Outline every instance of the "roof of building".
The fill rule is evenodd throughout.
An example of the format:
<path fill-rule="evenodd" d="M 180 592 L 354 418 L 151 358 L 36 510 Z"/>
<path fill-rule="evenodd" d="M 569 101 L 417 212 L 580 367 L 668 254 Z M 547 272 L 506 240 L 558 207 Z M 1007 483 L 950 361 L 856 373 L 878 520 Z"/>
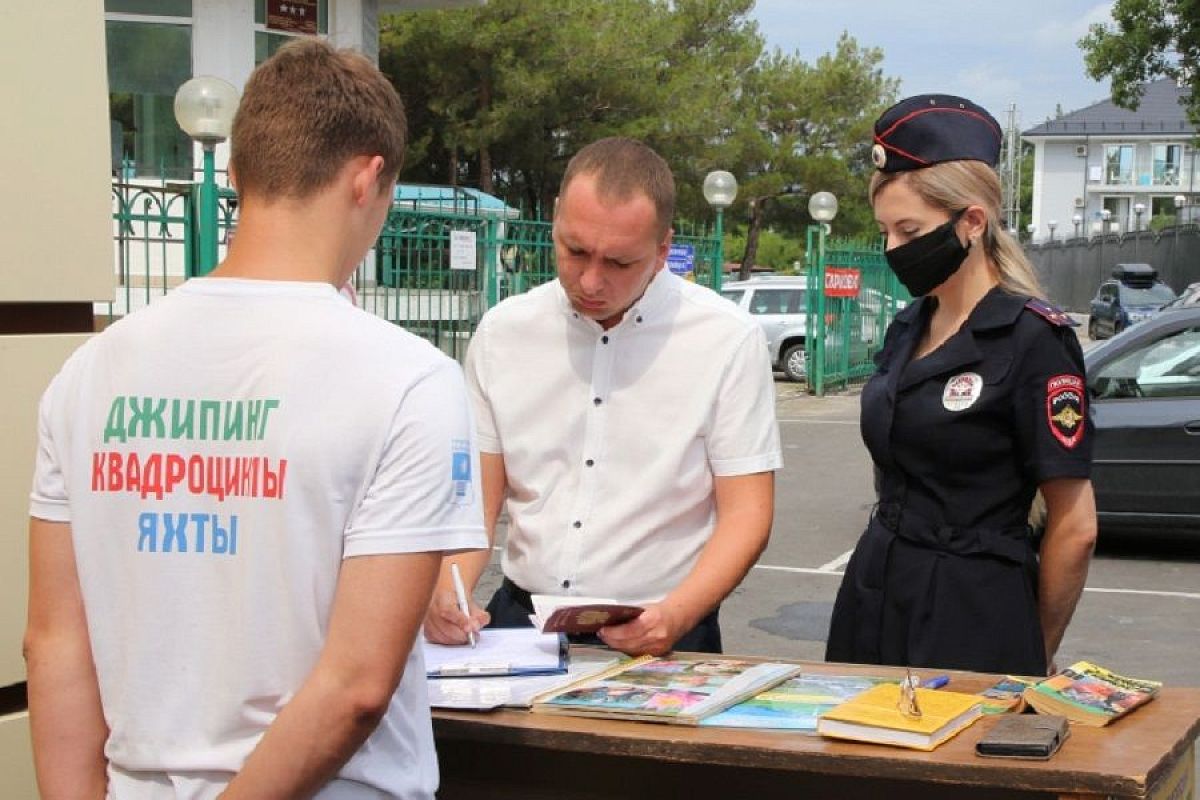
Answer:
<path fill-rule="evenodd" d="M 1187 89 L 1181 88 L 1173 78 L 1163 78 L 1143 85 L 1144 92 L 1137 110 L 1133 111 L 1116 106 L 1111 99 L 1102 101 L 1041 124 L 1023 132 L 1026 137 L 1054 136 L 1059 137 L 1076 137 L 1102 135 L 1135 136 L 1140 135 L 1194 135 L 1198 128 L 1188 120 L 1185 104 Z"/>
<path fill-rule="evenodd" d="M 509 206 L 501 199 L 476 189 L 465 187 L 437 186 L 410 184 L 396 184 L 394 199 L 394 204 L 408 206 L 415 210 L 509 218 L 516 218 L 520 216 L 520 210 Z"/>

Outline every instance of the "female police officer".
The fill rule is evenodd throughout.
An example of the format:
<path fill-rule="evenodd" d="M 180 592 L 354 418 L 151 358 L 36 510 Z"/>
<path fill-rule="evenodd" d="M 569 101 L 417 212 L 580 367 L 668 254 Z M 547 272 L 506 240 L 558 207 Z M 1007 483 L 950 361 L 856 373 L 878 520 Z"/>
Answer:
<path fill-rule="evenodd" d="M 1044 302 L 1028 260 L 999 223 L 1000 185 L 995 170 L 1002 132 L 989 112 L 960 97 L 926 95 L 903 100 L 876 122 L 870 199 L 886 243 L 888 263 L 916 300 L 895 317 L 877 360 L 878 369 L 861 394 L 862 434 L 879 472 L 879 502 L 849 564 L 836 600 L 826 654 L 827 660 L 952 668 L 1034 675 L 1046 673 L 1083 588 L 1096 532 L 1094 500 L 1089 479 L 1091 442 L 1082 354 L 1068 317 Z M 1026 524 L 1032 501 L 1040 488 L 1049 514 L 1039 547 Z"/>

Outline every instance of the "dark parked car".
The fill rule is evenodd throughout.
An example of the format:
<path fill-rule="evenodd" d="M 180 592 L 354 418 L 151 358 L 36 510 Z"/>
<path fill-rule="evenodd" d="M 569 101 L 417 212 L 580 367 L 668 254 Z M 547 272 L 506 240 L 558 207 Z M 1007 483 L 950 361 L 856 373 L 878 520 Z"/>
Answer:
<path fill-rule="evenodd" d="M 1096 427 L 1093 478 L 1101 531 L 1117 528 L 1167 528 L 1200 531 L 1200 306 L 1164 313 L 1085 353 L 1093 417 Z"/>
<path fill-rule="evenodd" d="M 1097 339 L 1113 336 L 1132 325 L 1154 316 L 1165 305 L 1175 299 L 1175 294 L 1171 288 L 1157 279 L 1157 271 L 1147 264 L 1119 264 L 1112 270 L 1113 279 L 1102 283 L 1090 305 L 1088 332 L 1090 338 Z"/>

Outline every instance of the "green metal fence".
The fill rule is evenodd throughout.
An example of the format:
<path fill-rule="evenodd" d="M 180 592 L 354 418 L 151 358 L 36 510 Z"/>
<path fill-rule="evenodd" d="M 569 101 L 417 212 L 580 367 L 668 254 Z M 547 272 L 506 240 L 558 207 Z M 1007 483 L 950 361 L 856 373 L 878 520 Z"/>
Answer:
<path fill-rule="evenodd" d="M 829 389 L 867 378 L 874 372 L 874 356 L 882 346 L 885 331 L 895 315 L 911 298 L 887 265 L 882 238 L 830 240 L 815 226 L 809 230 L 807 248 L 807 327 L 806 348 L 809 387 L 819 397 Z"/>
<path fill-rule="evenodd" d="M 194 258 L 192 230 L 193 222 L 193 205 L 189 186 L 146 186 L 114 181 L 111 190 L 114 255 L 117 292 L 113 302 L 108 305 L 108 318 L 122 315 L 150 302 L 183 280 L 186 267 Z"/>
<path fill-rule="evenodd" d="M 395 208 L 390 211 L 374 250 L 374 256 L 359 266 L 354 279 L 358 305 L 425 338 L 453 357 L 462 359 L 468 341 L 487 305 L 497 249 L 497 221 L 466 214 L 454 214 Z"/>
<path fill-rule="evenodd" d="M 111 203 L 114 268 L 117 288 L 113 301 L 98 308 L 102 324 L 106 324 L 145 305 L 199 272 L 196 187 L 194 183 L 157 180 L 136 182 L 114 181 L 111 185 Z M 218 187 L 218 256 L 223 257 L 228 242 L 236 230 L 237 212 L 236 194 L 228 187 Z"/>
<path fill-rule="evenodd" d="M 412 204 L 398 204 L 391 209 L 372 253 L 358 268 L 352 280 L 360 307 L 422 336 L 453 357 L 461 359 L 483 312 L 506 297 L 522 293 L 556 276 L 551 222 L 508 218 L 456 207 L 452 212 L 424 210 Z M 113 184 L 114 247 L 120 287 L 116 302 L 107 307 L 110 320 L 152 301 L 197 272 L 195 195 L 190 184 L 139 186 Z M 682 228 L 673 241 L 691 246 L 695 280 L 712 286 L 718 257 L 718 241 L 703 228 Z M 218 235 L 220 256 L 236 232 L 237 210 L 235 193 L 224 187 L 219 194 Z"/>
<path fill-rule="evenodd" d="M 363 308 L 426 338 L 448 354 L 461 359 L 483 312 L 504 298 L 522 293 L 556 277 L 551 222 L 424 211 L 397 205 L 389 213 L 375 249 L 374 262 L 360 266 L 354 281 L 359 303 Z M 690 245 L 694 256 L 694 278 L 710 286 L 718 255 L 718 242 L 701 229 L 689 228 L 674 238 L 675 243 Z"/>

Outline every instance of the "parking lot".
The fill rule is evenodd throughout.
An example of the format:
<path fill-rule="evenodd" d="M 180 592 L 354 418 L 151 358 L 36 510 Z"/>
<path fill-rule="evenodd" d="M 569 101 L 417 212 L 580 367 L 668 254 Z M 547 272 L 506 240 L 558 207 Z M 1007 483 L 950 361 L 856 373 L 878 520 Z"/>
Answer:
<path fill-rule="evenodd" d="M 808 395 L 801 385 L 777 380 L 777 403 L 786 467 L 778 476 L 776 520 L 769 548 L 721 611 L 726 652 L 803 659 L 822 660 L 829 617 L 844 565 L 865 525 L 874 499 L 870 461 L 858 433 L 859 401 L 857 391 L 819 398 Z M 1058 657 L 1060 665 L 1087 658 L 1123 673 L 1162 680 L 1171 685 L 1200 685 L 1200 532 L 1190 536 L 1143 536 L 1102 539 L 1087 582 L 1087 587 Z M 498 553 L 478 592 L 484 600 L 499 581 Z"/>
<path fill-rule="evenodd" d="M 729 650 L 801 658 L 821 658 L 831 607 L 844 564 L 866 522 L 873 499 L 870 462 L 858 434 L 858 393 L 818 398 L 807 395 L 796 384 L 777 382 L 778 411 L 787 467 L 779 474 L 776 522 L 770 547 L 722 612 Z M 1175 685 L 1200 685 L 1200 531 L 1191 537 L 1175 535 L 1102 537 L 1079 608 L 1059 654 L 1060 665 L 1079 659 L 1095 660 L 1120 672 L 1160 679 Z"/>

